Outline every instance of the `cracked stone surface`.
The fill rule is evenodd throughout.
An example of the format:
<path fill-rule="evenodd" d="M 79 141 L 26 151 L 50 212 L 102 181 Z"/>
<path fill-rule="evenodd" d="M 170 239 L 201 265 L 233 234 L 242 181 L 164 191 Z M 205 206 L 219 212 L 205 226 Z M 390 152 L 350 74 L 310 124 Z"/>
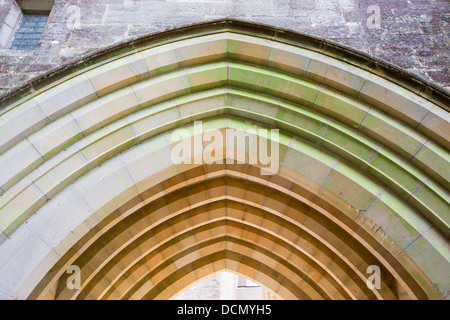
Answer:
<path fill-rule="evenodd" d="M 278 27 L 323 38 L 327 40 L 348 46 L 395 65 L 400 68 L 415 74 L 425 80 L 450 90 L 450 40 L 449 35 L 450 3 L 446 0 L 386 0 L 380 1 L 362 0 L 184 0 L 56 0 L 37 49 L 33 51 L 16 51 L 0 48 L 0 97 L 54 68 L 78 60 L 81 56 L 114 44 L 132 40 L 138 37 L 188 25 L 227 18 L 236 19 Z M 8 16 L 15 5 L 14 0 L 0 0 L 0 27 L 10 20 Z M 380 28 L 371 28 L 374 16 L 373 5 L 380 9 Z M 69 28 L 70 23 L 76 21 L 77 7 L 80 14 L 78 28 Z"/>

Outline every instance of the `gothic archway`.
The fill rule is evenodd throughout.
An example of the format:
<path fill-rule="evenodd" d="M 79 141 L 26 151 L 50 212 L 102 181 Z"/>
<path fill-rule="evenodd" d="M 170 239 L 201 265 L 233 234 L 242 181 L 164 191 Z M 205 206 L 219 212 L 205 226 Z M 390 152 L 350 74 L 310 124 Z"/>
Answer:
<path fill-rule="evenodd" d="M 0 295 L 5 298 L 32 299 L 167 299 L 188 285 L 224 268 L 256 280 L 286 299 L 439 299 L 447 294 L 449 262 L 449 131 L 448 96 L 413 77 L 361 54 L 312 38 L 234 21 L 223 21 L 148 37 L 92 57 L 34 83 L 34 92 L 9 99 L 1 117 L 0 163 L 1 170 L 0 223 Z M 204 130 L 263 128 L 280 130 L 280 152 L 277 175 L 261 175 L 261 165 L 229 163 L 237 153 L 251 154 L 247 147 L 238 144 L 222 164 L 173 164 L 171 134 L 180 127 L 194 132 L 194 121 L 202 121 Z M 68 266 L 79 265 L 83 281 L 80 290 L 71 290 L 64 285 Z M 365 281 L 369 265 L 380 266 L 383 282 L 379 290 L 368 288 Z"/>

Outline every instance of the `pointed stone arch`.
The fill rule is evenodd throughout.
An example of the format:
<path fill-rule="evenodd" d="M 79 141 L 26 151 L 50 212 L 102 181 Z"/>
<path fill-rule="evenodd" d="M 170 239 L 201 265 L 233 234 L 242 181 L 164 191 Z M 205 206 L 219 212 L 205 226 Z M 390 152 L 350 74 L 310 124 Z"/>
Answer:
<path fill-rule="evenodd" d="M 254 278 L 284 298 L 345 299 L 439 299 L 448 293 L 449 243 L 448 96 L 416 78 L 370 58 L 319 40 L 261 26 L 225 21 L 145 38 L 88 58 L 33 84 L 32 93 L 24 91 L 7 100 L 0 119 L 0 165 L 5 168 L 0 175 L 0 271 L 0 295 L 4 298 L 34 299 L 167 298 L 174 294 L 168 287 L 182 288 L 204 275 L 191 266 L 214 273 L 219 266 Z M 194 121 L 203 121 L 205 130 L 263 128 L 280 130 L 280 154 L 278 175 L 261 177 L 259 165 L 220 164 L 212 165 L 174 165 L 171 161 L 171 133 L 180 127 L 192 131 Z M 219 221 L 222 227 L 220 242 L 210 234 L 202 244 L 211 243 L 211 251 L 195 249 L 188 255 L 183 250 L 172 253 L 180 260 L 160 259 L 161 271 L 147 270 L 146 279 L 132 276 L 148 267 L 142 252 L 156 257 L 166 238 L 173 235 L 173 247 L 183 246 L 182 237 L 197 237 L 193 231 L 203 227 L 206 233 Z M 64 271 L 72 264 L 82 265 L 83 288 L 73 293 L 64 286 Z M 364 282 L 366 269 L 372 263 L 382 267 L 383 283 L 382 290 L 369 290 Z M 216 204 L 216 221 L 207 215 Z M 261 242 L 249 240 L 250 229 Z M 249 154 L 249 150 L 237 144 L 236 150 Z M 135 289 L 143 294 L 127 294 Z M 192 213 L 202 221 L 191 220 Z M 153 233 L 161 229 L 162 238 Z"/>

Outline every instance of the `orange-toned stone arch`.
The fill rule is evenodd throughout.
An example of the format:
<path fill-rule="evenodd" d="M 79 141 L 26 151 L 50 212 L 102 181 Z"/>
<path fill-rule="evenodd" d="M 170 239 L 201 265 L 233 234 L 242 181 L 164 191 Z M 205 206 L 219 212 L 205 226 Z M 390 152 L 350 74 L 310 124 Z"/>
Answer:
<path fill-rule="evenodd" d="M 84 250 L 93 254 L 97 254 L 97 257 L 91 257 L 92 260 L 86 273 L 81 273 L 86 282 L 92 280 L 86 275 L 96 275 L 96 272 L 102 275 L 87 285 L 92 287 L 98 286 L 94 291 L 98 294 L 98 287 L 104 287 L 108 284 L 114 286 L 110 270 L 102 271 L 102 265 L 104 268 L 106 263 L 111 263 L 112 268 L 115 269 L 112 274 L 120 272 L 127 266 L 132 265 L 132 261 L 147 251 L 155 253 L 155 246 L 163 245 L 165 241 L 171 241 L 178 236 L 180 228 L 188 228 L 184 232 L 189 236 L 189 227 L 192 228 L 191 224 L 191 218 L 187 218 L 193 214 L 188 212 L 193 212 L 196 214 L 192 217 L 192 221 L 199 221 L 194 218 L 202 217 L 203 224 L 211 221 L 215 221 L 221 217 L 235 221 L 241 221 L 246 214 L 245 222 L 251 226 L 258 226 L 258 222 L 266 228 L 273 224 L 274 228 L 268 230 L 274 238 L 278 237 L 279 244 L 283 241 L 281 235 L 289 235 L 291 243 L 299 241 L 296 247 L 287 252 L 303 250 L 303 259 L 311 259 L 315 260 L 315 267 L 323 271 L 315 271 L 316 275 L 324 273 L 324 268 L 328 270 L 328 281 L 334 282 L 334 287 L 340 287 L 336 283 L 345 280 L 348 288 L 341 283 L 341 288 L 346 294 L 354 298 L 361 298 L 367 294 L 369 298 L 382 297 L 376 290 L 375 293 L 367 292 L 366 284 L 364 280 L 364 267 L 356 268 L 357 262 L 348 260 L 354 260 L 358 255 L 344 248 L 342 240 L 340 249 L 342 253 L 334 247 L 337 243 L 332 243 L 334 238 L 332 234 L 333 230 L 327 230 L 325 223 L 321 224 L 311 219 L 307 223 L 304 214 L 299 211 L 302 206 L 303 210 L 312 211 L 308 205 L 297 202 L 286 212 L 280 211 L 277 217 L 273 215 L 277 212 L 269 207 L 277 204 L 281 204 L 279 197 L 271 200 L 268 197 L 268 201 L 272 201 L 272 205 L 262 203 L 257 201 L 255 207 L 250 206 L 249 209 L 243 209 L 253 202 L 249 200 L 241 203 L 239 197 L 243 192 L 247 192 L 247 186 L 251 186 L 251 184 L 241 184 L 238 179 L 245 179 L 247 174 L 243 174 L 241 170 L 245 170 L 241 167 L 238 171 L 234 171 L 232 165 L 230 169 L 210 172 L 206 183 L 207 187 L 200 188 L 194 184 L 199 184 L 200 178 L 204 175 L 205 169 L 201 168 L 193 169 L 193 173 L 186 173 L 192 178 L 187 181 L 183 181 L 185 175 L 175 177 L 171 180 L 178 183 L 178 188 L 186 189 L 193 193 L 192 198 L 200 201 L 201 206 L 195 206 L 195 201 L 190 200 L 191 198 L 181 194 L 187 191 L 174 191 L 175 187 L 168 183 L 164 183 L 172 193 L 160 189 L 160 185 L 153 187 L 153 190 L 145 193 L 151 198 L 156 199 L 156 204 L 150 202 L 146 205 L 155 210 L 156 206 L 160 212 L 157 216 L 164 220 L 160 224 L 159 228 L 163 230 L 159 236 L 150 230 L 143 234 L 140 230 L 128 230 L 122 225 L 116 222 L 114 225 L 122 231 L 122 235 L 123 241 L 128 241 L 130 247 L 137 252 L 134 256 L 128 252 L 126 256 L 122 255 L 122 259 L 127 262 L 122 263 L 118 260 L 104 261 L 105 257 L 101 251 L 103 250 L 107 252 L 112 256 L 112 252 L 107 247 L 109 246 L 123 250 L 121 243 L 114 240 L 115 237 L 109 237 L 102 241 L 98 241 L 98 244 Z M 396 274 L 397 281 L 403 276 L 412 288 L 397 288 L 392 276 L 389 280 L 389 270 L 385 274 L 387 281 L 390 281 L 391 289 L 382 291 L 384 296 L 392 299 L 401 292 L 403 298 L 405 298 L 406 291 L 412 292 L 418 290 L 417 286 L 411 278 L 408 279 L 407 272 L 402 272 L 402 275 Z M 314 199 L 314 195 L 303 189 L 303 193 L 301 192 L 302 188 L 292 186 L 292 182 L 284 181 L 284 187 L 291 186 L 285 191 L 297 197 L 307 196 L 302 201 L 308 202 Z M 191 204 L 187 207 L 178 205 L 178 206 L 165 201 L 160 195 L 169 193 L 171 201 L 175 203 L 185 199 Z M 337 214 L 339 210 L 329 204 L 321 212 L 326 213 L 331 217 Z M 135 245 L 140 242 L 132 239 L 133 237 L 129 238 L 131 234 L 142 237 L 147 237 L 142 247 Z M 395 260 L 393 256 L 385 251 L 378 254 L 390 262 L 384 262 L 385 265 Z M 111 214 L 120 220 L 127 218 L 126 209 L 120 209 L 117 214 Z M 173 216 L 168 208 L 178 208 L 184 208 L 179 210 L 178 216 L 173 217 L 169 220 L 165 220 L 167 215 Z M 259 169 L 255 167 L 247 179 L 261 180 L 258 176 Z M 267 180 L 263 180 L 258 183 L 262 183 L 264 187 L 260 186 L 260 188 L 272 188 L 278 185 L 272 182 L 271 187 Z M 155 224 L 148 221 L 145 223 L 134 223 L 134 225 L 149 228 Z M 360 254 L 366 259 L 375 263 L 382 264 L 375 258 L 369 258 L 370 254 Z M 212 195 L 206 199 L 201 198 L 197 195 L 204 193 L 207 189 Z M 227 181 L 228 176 L 235 182 L 225 186 L 221 186 L 220 181 Z M 226 209 L 219 205 L 215 211 L 214 206 L 217 201 L 219 203 L 229 203 L 234 205 L 225 206 Z M 65 296 L 61 293 L 63 298 L 68 298 L 75 293 L 63 288 L 62 291 L 70 296 Z M 136 212 L 137 215 L 141 216 L 143 215 L 132 207 L 128 210 L 130 214 Z M 110 297 L 119 298 L 110 292 L 106 294 L 104 292 L 102 297 Z M 110 274 L 106 277 L 110 280 L 101 284 L 105 272 Z M 104 230 L 96 230 L 97 233 L 107 236 L 109 234 Z M 390 270 L 400 271 L 399 265 L 393 265 Z M 363 230 L 354 230 L 366 234 L 361 236 L 371 240 Z M 260 189 L 259 192 L 253 191 L 255 196 L 265 193 Z M 325 240 L 328 244 L 328 248 L 319 242 Z M 320 207 L 327 204 L 323 201 L 320 205 L 316 205 L 316 209 Z M 303 235 L 300 240 L 299 234 L 302 234 L 300 227 L 304 228 Z M 142 200 L 133 200 L 138 202 L 138 207 L 141 207 Z M 293 226 L 289 227 L 293 222 L 297 223 L 297 229 Z M 81 244 L 74 246 L 78 248 L 77 255 L 80 251 Z M 211 229 L 207 228 L 203 232 L 211 233 Z M 72 261 L 68 264 L 73 264 L 81 265 L 80 263 Z M 330 264 L 335 266 L 332 271 L 328 267 Z M 281 183 L 283 179 L 277 178 L 276 182 Z M 320 234 L 318 239 L 314 237 L 315 233 Z M 173 192 L 178 192 L 179 196 L 173 196 Z M 374 251 L 381 249 L 378 247 L 370 249 Z M 277 192 L 274 189 L 271 193 L 275 196 Z M 81 292 L 82 297 L 86 297 L 86 293 Z M 378 244 L 372 238 L 372 244 Z M 357 289 L 353 293 L 349 288 Z M 275 240 L 271 242 L 275 245 L 278 245 Z M 362 262 L 361 257 L 355 261 Z M 347 257 L 341 254 L 346 251 Z M 233 187 L 238 194 L 232 192 Z M 312 231 L 312 235 L 308 235 L 308 231 Z M 217 193 L 221 188 L 223 193 Z M 72 258 L 72 252 L 67 256 Z M 284 223 L 281 218 L 284 214 Z M 318 258 L 313 255 L 315 251 Z M 355 223 L 354 228 L 359 228 Z M 300 265 L 299 260 L 294 260 Z M 333 225 L 329 221 L 328 226 Z M 341 227 L 345 225 L 341 221 Z M 340 229 L 337 225 L 334 229 Z M 110 234 L 116 234 L 113 230 Z M 118 280 L 119 282 L 124 280 L 123 278 Z M 248 198 L 252 199 L 250 193 Z M 130 207 L 130 205 L 126 205 L 125 208 Z M 354 274 L 356 270 L 359 275 Z M 95 295 L 89 297 L 94 299 Z M 226 188 L 228 192 L 224 194 Z M 83 263 L 87 263 L 86 258 Z M 289 261 L 293 256 L 286 260 Z M 190 209 L 193 204 L 194 208 Z M 268 215 L 273 216 L 271 219 Z M 94 270 L 99 267 L 98 271 Z M 274 222 L 278 220 L 278 224 Z M 395 293 L 391 293 L 392 289 Z M 212 168 L 207 169 L 212 171 Z M 314 200 L 319 202 L 319 199 Z M 81 262 L 84 259 L 80 258 Z M 65 269 L 61 268 L 62 272 Z M 405 281 L 404 279 L 399 282 Z M 333 214 L 328 213 L 333 212 Z"/>

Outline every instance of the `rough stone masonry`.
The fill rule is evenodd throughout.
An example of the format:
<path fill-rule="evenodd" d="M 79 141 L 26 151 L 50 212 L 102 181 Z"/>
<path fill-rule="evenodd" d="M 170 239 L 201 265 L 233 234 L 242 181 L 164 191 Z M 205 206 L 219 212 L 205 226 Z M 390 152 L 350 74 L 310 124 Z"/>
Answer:
<path fill-rule="evenodd" d="M 441 87 L 448 91 L 450 87 L 450 42 L 449 35 L 450 1 L 444 0 L 244 0 L 56 0 L 37 48 L 31 51 L 19 50 L 9 50 L 6 43 L 0 51 L 0 99 L 26 83 L 51 70 L 79 59 L 88 53 L 142 36 L 197 23 L 229 18 L 269 25 L 315 36 L 353 48 L 385 61 L 414 74 L 431 83 Z M 14 0 L 0 0 L 0 22 L 3 27 L 0 31 L 0 35 L 10 28 L 18 7 Z M 370 28 L 367 21 L 372 15 L 367 9 L 375 4 L 380 10 L 380 28 Z M 73 20 L 75 12 L 80 14 L 76 25 Z"/>

